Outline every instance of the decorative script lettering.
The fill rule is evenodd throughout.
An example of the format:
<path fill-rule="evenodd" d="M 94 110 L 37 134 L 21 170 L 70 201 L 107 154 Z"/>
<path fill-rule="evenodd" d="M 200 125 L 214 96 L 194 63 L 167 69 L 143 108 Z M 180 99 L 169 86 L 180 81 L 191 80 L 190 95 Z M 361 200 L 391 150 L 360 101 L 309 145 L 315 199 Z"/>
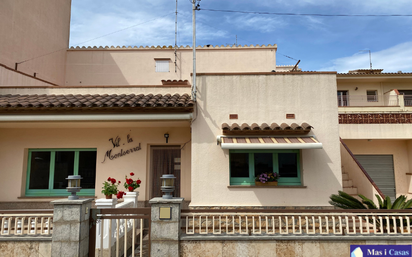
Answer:
<path fill-rule="evenodd" d="M 106 152 L 104 158 L 103 163 L 107 160 L 105 159 L 113 160 L 121 157 L 138 151 L 141 150 L 141 143 L 138 144 L 138 146 L 134 146 L 130 147 L 124 145 L 128 144 L 133 143 L 133 138 L 128 134 L 126 139 L 126 143 L 121 144 L 121 138 L 118 136 L 114 137 L 116 138 L 111 138 L 107 141 L 110 141 L 113 147 L 113 148 L 107 151 Z M 116 151 L 112 151 L 121 147 L 122 146 L 127 149 L 120 149 L 120 152 Z"/>

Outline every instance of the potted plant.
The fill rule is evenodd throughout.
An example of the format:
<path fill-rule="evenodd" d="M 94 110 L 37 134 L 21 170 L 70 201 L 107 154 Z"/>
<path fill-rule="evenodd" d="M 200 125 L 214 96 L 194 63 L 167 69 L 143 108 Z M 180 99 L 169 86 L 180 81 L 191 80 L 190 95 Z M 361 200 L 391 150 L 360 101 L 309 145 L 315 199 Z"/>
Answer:
<path fill-rule="evenodd" d="M 117 195 L 119 191 L 118 190 L 117 188 L 120 183 L 120 181 L 116 182 L 116 179 L 109 177 L 103 184 L 102 191 L 101 191 L 106 197 L 106 199 L 111 199 L 112 197 L 112 195 Z M 115 183 L 117 182 L 117 184 Z"/>
<path fill-rule="evenodd" d="M 140 187 L 141 181 L 140 179 L 134 180 L 132 178 L 128 178 L 126 174 L 125 178 L 126 182 L 124 184 L 124 188 L 129 192 L 133 192 L 135 189 Z M 131 171 L 130 176 L 134 176 L 135 174 L 132 172 Z"/>
<path fill-rule="evenodd" d="M 258 186 L 277 186 L 278 182 L 279 174 L 276 172 L 266 172 L 262 173 L 258 176 L 255 179 L 255 185 Z"/>

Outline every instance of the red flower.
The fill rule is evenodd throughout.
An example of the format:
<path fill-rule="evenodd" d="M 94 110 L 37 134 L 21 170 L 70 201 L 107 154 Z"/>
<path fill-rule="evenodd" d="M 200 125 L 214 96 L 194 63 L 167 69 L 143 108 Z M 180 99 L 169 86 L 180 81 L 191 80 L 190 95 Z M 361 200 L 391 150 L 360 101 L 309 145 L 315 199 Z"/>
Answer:
<path fill-rule="evenodd" d="M 122 191 L 119 191 L 117 194 L 117 199 L 120 199 L 124 197 L 122 196 L 126 194 Z"/>
<path fill-rule="evenodd" d="M 133 186 L 129 186 L 128 189 L 129 191 L 133 191 L 134 189 L 134 187 Z"/>
<path fill-rule="evenodd" d="M 112 178 L 111 179 L 111 183 L 114 184 L 116 183 L 116 179 Z"/>
<path fill-rule="evenodd" d="M 130 176 L 134 176 L 135 175 L 132 171 L 130 174 Z"/>
<path fill-rule="evenodd" d="M 121 182 L 122 181 L 118 181 L 119 185 Z"/>
<path fill-rule="evenodd" d="M 136 182 L 137 184 L 141 184 L 141 180 L 138 179 Z"/>
<path fill-rule="evenodd" d="M 127 179 L 126 183 L 129 185 L 131 185 L 133 182 L 133 180 L 131 179 Z"/>
<path fill-rule="evenodd" d="M 111 181 L 111 177 L 110 177 L 106 180 L 110 182 Z"/>

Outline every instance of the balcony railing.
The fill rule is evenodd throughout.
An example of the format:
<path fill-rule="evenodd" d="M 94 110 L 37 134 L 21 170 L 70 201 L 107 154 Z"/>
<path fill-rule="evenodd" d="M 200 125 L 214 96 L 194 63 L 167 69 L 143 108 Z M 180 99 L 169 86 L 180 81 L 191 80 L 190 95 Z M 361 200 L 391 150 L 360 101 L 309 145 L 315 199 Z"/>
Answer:
<path fill-rule="evenodd" d="M 358 107 L 379 106 L 399 106 L 399 102 L 398 95 L 356 95 L 352 96 L 344 95 L 339 95 L 337 96 L 338 106 L 341 107 L 354 106 Z M 412 96 L 409 99 L 412 107 Z"/>
<path fill-rule="evenodd" d="M 412 95 L 403 95 L 404 99 L 404 106 L 412 106 Z"/>
<path fill-rule="evenodd" d="M 354 236 L 373 236 L 377 235 L 392 236 L 412 236 L 411 230 L 412 222 L 412 210 L 399 210 L 395 211 L 389 210 L 275 210 L 264 209 L 260 210 L 182 210 L 182 231 L 184 236 L 214 236 L 218 235 L 227 237 L 240 236 L 262 236 L 271 237 L 294 236 L 304 236 L 308 237 L 317 236 L 343 236 L 347 237 Z"/>
<path fill-rule="evenodd" d="M 1 237 L 6 236 L 23 236 L 21 237 L 51 236 L 53 229 L 53 210 L 1 210 L 0 212 L 1 226 L 0 231 Z"/>

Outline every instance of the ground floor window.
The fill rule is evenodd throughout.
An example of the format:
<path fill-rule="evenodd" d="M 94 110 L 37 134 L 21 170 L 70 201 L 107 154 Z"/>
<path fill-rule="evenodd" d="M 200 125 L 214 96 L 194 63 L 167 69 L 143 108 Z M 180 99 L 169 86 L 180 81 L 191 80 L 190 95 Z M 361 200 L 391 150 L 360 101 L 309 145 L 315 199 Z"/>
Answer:
<path fill-rule="evenodd" d="M 77 195 L 95 195 L 96 161 L 96 149 L 30 149 L 28 153 L 28 163 L 26 187 L 26 196 L 64 196 L 70 194 L 65 190 L 68 184 L 66 178 L 70 175 L 81 175 L 82 178 L 81 183 L 82 191 Z"/>
<path fill-rule="evenodd" d="M 254 185 L 255 177 L 256 177 L 265 172 L 277 172 L 280 176 L 278 181 L 278 185 L 301 185 L 300 152 L 299 150 L 230 150 L 230 185 Z"/>

